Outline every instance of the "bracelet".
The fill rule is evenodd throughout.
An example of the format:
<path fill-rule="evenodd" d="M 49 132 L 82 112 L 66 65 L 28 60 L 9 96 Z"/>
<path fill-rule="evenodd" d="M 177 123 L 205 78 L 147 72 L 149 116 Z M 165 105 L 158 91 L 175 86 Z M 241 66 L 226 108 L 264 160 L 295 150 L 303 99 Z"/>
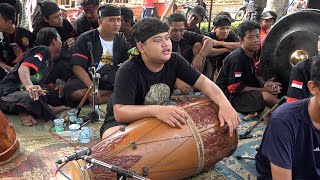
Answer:
<path fill-rule="evenodd" d="M 203 58 L 202 59 L 206 58 L 200 53 L 197 54 L 199 55 Z"/>

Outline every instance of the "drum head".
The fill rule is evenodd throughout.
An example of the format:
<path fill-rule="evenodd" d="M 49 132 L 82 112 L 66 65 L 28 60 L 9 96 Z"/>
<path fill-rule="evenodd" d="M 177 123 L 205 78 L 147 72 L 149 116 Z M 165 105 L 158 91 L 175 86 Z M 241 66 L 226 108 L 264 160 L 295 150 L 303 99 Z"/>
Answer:
<path fill-rule="evenodd" d="M 305 50 L 310 57 L 318 54 L 317 44 L 320 33 L 320 10 L 309 9 L 307 10 L 301 10 L 284 17 L 277 22 L 272 28 L 268 34 L 262 47 L 260 60 L 261 60 L 263 72 L 263 76 L 264 80 L 275 77 L 276 81 L 280 82 L 282 85 L 282 91 L 281 95 L 285 95 L 287 92 L 290 75 L 291 70 L 293 66 L 290 61 L 291 54 L 298 50 Z"/>

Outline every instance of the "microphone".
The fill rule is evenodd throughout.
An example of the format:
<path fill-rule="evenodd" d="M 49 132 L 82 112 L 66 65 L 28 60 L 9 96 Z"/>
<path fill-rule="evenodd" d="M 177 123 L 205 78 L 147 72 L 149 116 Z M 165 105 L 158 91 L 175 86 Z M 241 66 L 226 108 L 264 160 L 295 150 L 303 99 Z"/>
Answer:
<path fill-rule="evenodd" d="M 89 148 L 87 149 L 75 152 L 74 154 L 67 156 L 66 156 L 63 158 L 61 158 L 57 161 L 55 162 L 58 164 L 60 164 L 74 160 L 77 160 L 82 158 L 83 156 L 90 155 L 92 151 L 91 148 Z"/>
<path fill-rule="evenodd" d="M 96 73 L 96 77 L 94 77 L 94 81 L 95 91 L 96 94 L 98 92 L 99 84 L 99 80 L 101 77 L 102 76 L 98 73 Z"/>

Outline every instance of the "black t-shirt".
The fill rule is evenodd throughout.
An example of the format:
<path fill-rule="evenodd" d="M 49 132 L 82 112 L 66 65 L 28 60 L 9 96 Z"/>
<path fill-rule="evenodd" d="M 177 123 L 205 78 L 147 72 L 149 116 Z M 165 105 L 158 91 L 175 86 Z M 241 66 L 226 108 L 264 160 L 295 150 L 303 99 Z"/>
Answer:
<path fill-rule="evenodd" d="M 307 98 L 311 96 L 311 94 L 307 86 L 307 84 L 310 79 L 310 74 L 313 58 L 317 58 L 317 56 L 315 56 L 299 63 L 294 66 L 290 74 L 290 79 L 287 94 L 288 97 L 287 102 L 297 101 L 296 100 Z"/>
<path fill-rule="evenodd" d="M 222 41 L 226 42 L 239 42 L 239 38 L 237 36 L 234 32 L 230 31 L 229 34 L 225 40 Z M 215 40 L 219 40 L 217 36 L 216 37 L 216 32 L 210 32 L 206 35 L 208 36 Z M 229 53 L 225 53 L 217 56 L 214 57 L 220 57 L 218 58 L 223 60 L 228 54 L 231 54 Z M 221 46 L 214 46 L 214 48 L 224 48 Z"/>
<path fill-rule="evenodd" d="M 0 45 L 0 60 L 10 66 L 14 66 L 14 61 L 21 57 L 23 53 L 24 52 L 29 49 L 33 47 L 35 42 L 35 38 L 33 34 L 28 30 L 21 27 L 16 27 L 15 31 L 14 33 L 10 35 L 2 32 L 3 38 L 1 37 L 0 39 L 2 39 Z M 0 69 L 0 79 L 4 77 L 5 73 L 3 69 L 1 67 Z"/>
<path fill-rule="evenodd" d="M 227 97 L 232 94 L 236 94 L 242 90 L 247 86 L 252 87 L 261 87 L 261 83 L 255 74 L 254 59 L 251 58 L 247 56 L 242 48 L 238 48 L 228 55 L 223 61 L 223 65 L 220 71 L 216 81 L 216 84 L 220 87 Z"/>
<path fill-rule="evenodd" d="M 192 49 L 193 45 L 198 42 L 202 42 L 204 35 L 199 34 L 194 32 L 189 31 L 185 31 L 183 37 L 179 42 L 175 41 L 172 41 L 172 51 L 175 52 L 179 53 L 178 48 L 180 45 L 181 55 L 190 63 L 192 63 L 193 54 Z"/>
<path fill-rule="evenodd" d="M 0 83 L 0 95 L 4 95 L 17 91 L 21 90 L 25 90 L 25 88 L 21 82 L 19 77 L 18 70 L 21 65 L 21 64 L 30 67 L 30 70 L 31 80 L 34 85 L 43 85 L 51 69 L 52 64 L 51 59 L 49 48 L 45 46 L 38 46 L 26 51 L 20 61 L 16 64 L 11 72 L 5 76 L 3 80 Z"/>
<path fill-rule="evenodd" d="M 114 104 L 134 105 L 157 104 L 161 104 L 169 99 L 174 89 L 174 85 L 177 78 L 178 78 L 191 85 L 194 85 L 201 73 L 195 69 L 182 57 L 176 53 L 172 53 L 171 57 L 164 65 L 163 69 L 160 71 L 155 73 L 148 70 L 140 56 L 137 56 L 125 62 L 119 69 L 116 76 L 115 87 L 113 94 L 112 100 L 109 101 L 108 106 L 108 116 L 113 115 L 113 108 L 112 110 Z"/>
<path fill-rule="evenodd" d="M 259 177 L 258 179 L 264 179 L 268 178 L 271 179 L 271 173 L 270 162 L 280 167 L 292 170 L 292 179 L 320 179 L 320 131 L 316 129 L 311 120 L 308 111 L 308 106 L 309 98 L 296 102 L 284 104 L 274 111 L 264 134 L 261 145 L 256 156 L 256 166 Z"/>
<path fill-rule="evenodd" d="M 77 34 L 80 35 L 85 32 L 89 30 L 95 29 L 99 27 L 99 25 L 97 21 L 93 22 L 87 20 L 87 19 L 84 15 L 84 13 L 82 13 L 76 20 L 74 23 L 75 29 Z"/>
<path fill-rule="evenodd" d="M 189 31 L 194 32 L 199 34 L 203 34 L 202 33 L 198 26 L 195 27 L 191 29 L 191 28 L 186 29 Z"/>

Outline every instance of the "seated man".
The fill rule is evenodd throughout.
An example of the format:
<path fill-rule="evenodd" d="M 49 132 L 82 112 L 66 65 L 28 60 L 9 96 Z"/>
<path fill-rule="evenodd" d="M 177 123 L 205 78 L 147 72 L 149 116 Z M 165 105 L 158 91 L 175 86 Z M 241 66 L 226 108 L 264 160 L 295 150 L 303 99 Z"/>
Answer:
<path fill-rule="evenodd" d="M 259 175 L 258 179 L 279 179 L 283 180 L 300 179 L 320 179 L 320 113 L 319 97 L 320 95 L 320 59 L 318 58 L 313 61 L 311 68 L 311 78 L 307 85 L 313 97 L 296 102 L 284 104 L 274 111 L 263 136 L 262 142 L 258 150 L 256 157 L 256 168 Z"/>
<path fill-rule="evenodd" d="M 75 44 L 71 62 L 73 67 L 72 68 L 75 76 L 65 84 L 65 97 L 69 105 L 67 106 L 76 107 L 83 97 L 88 89 L 93 83 L 89 73 L 88 68 L 92 66 L 93 63 L 98 73 L 100 73 L 101 77 L 99 85 L 99 91 L 96 99 L 98 104 L 102 104 L 107 102 L 113 90 L 115 74 L 121 63 L 122 63 L 128 59 L 128 54 L 129 46 L 125 38 L 119 34 L 121 23 L 121 13 L 120 8 L 110 5 L 105 5 L 98 8 L 99 17 L 99 28 L 86 32 L 79 36 Z M 92 59 L 87 45 L 88 41 L 92 43 L 94 60 Z M 91 92 L 89 98 L 90 104 L 92 101 L 92 93 Z"/>
<path fill-rule="evenodd" d="M 287 93 L 288 99 L 287 97 L 287 102 L 293 102 L 302 99 L 308 98 L 312 95 L 307 87 L 307 84 L 310 79 L 310 74 L 312 62 L 316 59 L 320 59 L 320 38 L 319 36 L 318 45 L 318 49 L 319 55 L 313 57 L 303 61 L 295 65 L 291 71 L 289 85 Z"/>
<path fill-rule="evenodd" d="M 99 6 L 99 0 L 81 0 L 80 4 L 82 9 L 82 13 L 79 16 L 74 23 L 75 29 L 78 35 L 80 35 L 85 32 L 89 30 L 95 29 L 99 27 L 98 21 L 98 17 L 97 10 Z"/>
<path fill-rule="evenodd" d="M 32 33 L 28 30 L 21 27 L 15 27 L 16 17 L 16 12 L 14 7 L 9 4 L 5 3 L 1 3 L 0 6 L 0 41 L 1 39 L 0 48 L 0 80 L 2 80 L 5 75 L 12 70 L 16 60 L 20 58 L 25 51 L 33 47 L 35 38 Z"/>
<path fill-rule="evenodd" d="M 199 5 L 194 6 L 189 12 L 187 19 L 187 30 L 190 31 L 200 34 L 202 34 L 202 33 L 197 25 L 203 21 L 206 15 L 206 11 L 204 7 Z"/>
<path fill-rule="evenodd" d="M 260 26 L 256 22 L 250 21 L 246 21 L 239 25 L 238 32 L 241 44 L 241 48 L 237 49 L 230 54 L 224 59 L 223 64 L 216 81 L 217 85 L 221 88 L 228 98 L 235 109 L 239 112 L 245 114 L 251 113 L 258 112 L 262 111 L 266 105 L 270 107 L 274 106 L 277 102 L 278 98 L 273 95 L 275 94 L 279 94 L 281 90 L 278 83 L 272 81 L 272 79 L 268 80 L 264 85 L 260 82 L 255 73 L 254 62 L 254 55 L 256 51 L 260 48 Z"/>
<path fill-rule="evenodd" d="M 191 64 L 198 70 L 202 72 L 204 67 L 205 61 L 208 54 L 212 48 L 214 44 L 214 40 L 209 37 L 196 33 L 190 31 L 186 31 L 186 20 L 184 15 L 180 13 L 173 13 L 167 17 L 167 22 L 169 26 L 169 35 L 172 42 L 172 51 L 177 53 L 181 55 Z M 182 81 L 178 79 L 176 85 L 179 90 L 185 93 L 187 93 L 193 89 L 188 85 Z"/>
<path fill-rule="evenodd" d="M 231 20 L 227 16 L 223 15 L 219 15 L 214 18 L 213 25 L 214 27 L 210 33 L 208 33 L 208 36 L 215 40 L 216 40 L 215 45 L 212 49 L 209 54 L 209 57 L 206 62 L 207 63 L 205 68 L 207 72 L 210 72 L 210 74 L 207 74 L 210 79 L 213 79 L 214 75 L 215 74 L 219 71 L 222 66 L 222 62 L 224 58 L 228 55 L 234 50 L 240 47 L 240 44 L 239 39 L 236 34 L 230 31 L 231 24 Z"/>
<path fill-rule="evenodd" d="M 220 107 L 219 113 L 220 125 L 228 124 L 231 135 L 238 125 L 240 120 L 238 115 L 224 95 L 222 91 L 211 81 L 194 68 L 181 56 L 172 52 L 172 44 L 169 37 L 167 24 L 160 20 L 155 18 L 145 18 L 138 22 L 133 28 L 133 34 L 137 42 L 137 47 L 141 53 L 132 59 L 125 62 L 119 69 L 117 73 L 113 98 L 108 104 L 107 116 L 105 121 L 101 128 L 100 132 L 101 138 L 106 138 L 115 131 L 119 129 L 119 125 L 128 124 L 132 123 L 143 118 L 151 117 L 155 117 L 173 127 L 180 128 L 185 124 L 185 115 L 183 111 L 175 106 L 162 106 L 161 104 L 169 99 L 174 89 L 174 85 L 176 78 L 180 78 L 184 81 L 195 87 L 203 92 Z"/>
<path fill-rule="evenodd" d="M 262 13 L 264 14 L 263 15 L 261 23 L 261 28 L 260 33 L 261 35 L 260 37 L 261 47 L 263 43 L 272 26 L 273 26 L 276 21 L 277 17 L 277 14 L 273 11 L 266 11 Z"/>
<path fill-rule="evenodd" d="M 45 81 L 51 69 L 53 62 L 59 54 L 61 49 L 61 40 L 57 31 L 53 28 L 43 28 L 38 32 L 36 43 L 40 46 L 38 46 L 26 51 L 19 62 L 14 67 L 10 73 L 6 75 L 0 83 L 0 109 L 7 113 L 18 113 L 23 125 L 31 126 L 37 123 L 34 116 L 38 117 L 45 121 L 53 120 L 59 112 L 67 109 L 65 106 L 53 107 L 47 104 L 45 94 L 41 87 Z"/>
<path fill-rule="evenodd" d="M 121 23 L 120 32 L 124 32 L 123 33 L 127 41 L 130 46 L 130 48 L 132 48 L 136 46 L 136 43 L 134 38 L 132 34 L 132 26 L 135 24 L 134 21 L 133 11 L 129 8 L 124 6 L 121 6 Z"/>

